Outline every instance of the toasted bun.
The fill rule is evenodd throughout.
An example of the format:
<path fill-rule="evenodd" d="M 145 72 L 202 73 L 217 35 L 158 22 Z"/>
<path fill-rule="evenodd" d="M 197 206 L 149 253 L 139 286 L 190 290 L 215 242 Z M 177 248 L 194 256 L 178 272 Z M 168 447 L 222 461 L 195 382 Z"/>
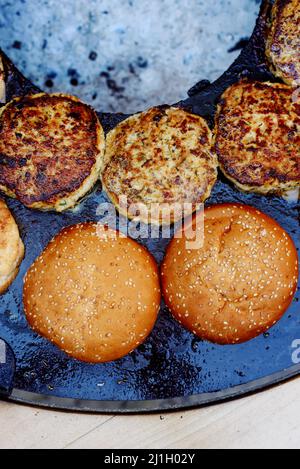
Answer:
<path fill-rule="evenodd" d="M 217 178 L 217 159 L 211 150 L 212 142 L 212 134 L 205 120 L 182 109 L 177 108 L 157 107 L 131 117 L 124 121 L 108 134 L 107 141 L 104 170 L 102 174 L 103 186 L 111 199 L 121 214 L 147 223 L 151 221 L 154 224 L 168 224 L 183 218 L 182 208 L 184 203 L 188 203 L 192 205 L 185 213 L 186 217 L 196 210 L 197 205 L 205 201 L 209 196 Z M 161 211 L 165 205 L 172 208 L 170 219 L 158 210 L 156 214 L 152 213 L 151 219 L 139 209 L 136 218 L 134 214 L 127 213 L 127 207 L 143 203 L 150 213 L 155 203 Z M 119 202 L 120 196 L 127 196 L 127 203 L 123 206 Z"/>
<path fill-rule="evenodd" d="M 272 70 L 276 76 L 282 79 L 289 85 L 300 86 L 300 61 L 299 57 L 300 45 L 300 4 L 299 0 L 276 0 L 273 7 L 272 14 L 272 25 L 267 39 L 266 54 L 271 64 Z"/>
<path fill-rule="evenodd" d="M 154 260 L 147 250 L 132 240 L 101 225 L 87 223 L 66 228 L 54 238 L 43 253 L 35 262 L 27 273 L 24 283 L 24 308 L 29 323 L 34 330 L 54 343 L 68 354 L 77 359 L 88 362 L 107 362 L 121 358 L 143 343 L 152 330 L 157 318 L 160 304 L 160 290 L 158 270 Z"/>
<path fill-rule="evenodd" d="M 0 189 L 9 196 L 18 198 L 26 207 L 44 210 L 55 210 L 60 212 L 73 207 L 93 186 L 98 179 L 103 159 L 105 144 L 104 133 L 94 110 L 81 102 L 74 96 L 38 94 L 33 96 L 29 96 L 15 99 L 0 110 Z"/>
<path fill-rule="evenodd" d="M 225 92 L 219 105 L 216 117 L 215 140 L 215 146 L 221 169 L 225 175 L 229 179 L 241 190 L 264 194 L 273 193 L 281 195 L 300 186 L 300 124 L 299 103 L 294 101 L 293 89 L 283 84 L 266 83 L 243 81 L 232 86 Z"/>
<path fill-rule="evenodd" d="M 297 252 L 293 242 L 287 233 L 272 219 L 252 207 L 228 204 L 209 207 L 204 212 L 204 246 L 200 249 L 188 250 L 186 246 L 186 229 L 176 235 L 184 236 L 173 240 L 169 246 L 162 268 L 162 283 L 164 296 L 167 304 L 176 319 L 199 337 L 218 344 L 233 344 L 245 342 L 266 331 L 280 319 L 291 303 L 297 288 L 298 276 L 298 261 Z M 195 216 L 192 224 L 193 228 L 196 220 Z"/>
<path fill-rule="evenodd" d="M 19 266 L 24 256 L 24 246 L 21 239 L 17 225 L 11 213 L 5 203 L 0 199 L 0 294 L 4 293 L 9 286 L 13 281 L 18 273 Z"/>

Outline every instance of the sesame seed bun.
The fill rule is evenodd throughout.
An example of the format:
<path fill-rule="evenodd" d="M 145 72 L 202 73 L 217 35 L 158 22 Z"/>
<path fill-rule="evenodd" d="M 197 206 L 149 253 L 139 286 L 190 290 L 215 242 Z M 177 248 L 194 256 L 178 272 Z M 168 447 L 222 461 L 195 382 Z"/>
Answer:
<path fill-rule="evenodd" d="M 12 215 L 4 201 L 0 200 L 0 294 L 4 293 L 17 275 L 19 270 L 19 266 L 24 256 L 24 246 L 19 233 L 18 227 Z"/>
<path fill-rule="evenodd" d="M 66 228 L 55 237 L 29 270 L 24 281 L 24 307 L 27 319 L 33 330 L 51 341 L 71 356 L 82 361 L 94 363 L 113 361 L 126 355 L 143 343 L 151 332 L 157 319 L 161 299 L 158 269 L 154 259 L 147 250 L 134 241 L 115 231 L 94 223 L 85 223 Z"/>
<path fill-rule="evenodd" d="M 174 238 L 169 245 L 162 267 L 162 285 L 164 297 L 171 312 L 181 324 L 201 338 L 219 344 L 233 344 L 245 342 L 266 331 L 279 320 L 291 304 L 297 288 L 298 276 L 298 258 L 295 246 L 291 238 L 274 220 L 254 208 L 242 205 L 229 204 L 213 206 L 206 209 L 204 215 L 204 246 L 199 249 L 186 249 L 187 229 L 195 226 L 196 216 L 189 227 L 183 228 L 181 238 Z"/>

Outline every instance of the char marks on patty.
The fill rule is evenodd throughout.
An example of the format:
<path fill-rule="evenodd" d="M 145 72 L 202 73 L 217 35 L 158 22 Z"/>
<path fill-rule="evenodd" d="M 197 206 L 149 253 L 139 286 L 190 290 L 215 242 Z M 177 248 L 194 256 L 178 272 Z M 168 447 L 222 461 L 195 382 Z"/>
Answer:
<path fill-rule="evenodd" d="M 215 147 L 221 168 L 225 175 L 241 189 L 249 192 L 282 194 L 287 191 L 297 188 L 300 184 L 300 101 L 294 100 L 293 89 L 283 84 L 266 83 L 243 81 L 230 87 L 223 95 L 216 114 Z"/>
<path fill-rule="evenodd" d="M 16 99 L 6 105 L 0 112 L 0 189 L 8 195 L 18 198 L 23 204 L 29 207 L 41 209 L 53 209 L 60 211 L 73 207 L 79 199 L 88 192 L 95 183 L 98 177 L 103 157 L 105 143 L 103 130 L 93 109 L 71 96 L 40 94 Z"/>
<path fill-rule="evenodd" d="M 109 133 L 107 140 L 107 146 L 102 180 L 105 188 L 111 199 L 118 207 L 121 213 L 125 212 L 118 202 L 120 196 L 126 196 L 129 204 L 143 204 L 150 210 L 153 203 L 161 207 L 165 204 L 174 207 L 177 203 L 180 207 L 185 203 L 190 203 L 193 207 L 191 211 L 195 210 L 196 205 L 205 201 L 209 196 L 217 178 L 217 160 L 212 151 L 212 134 L 205 120 L 182 109 L 164 106 L 154 108 L 125 120 Z M 179 209 L 179 213 L 174 212 L 172 222 L 182 217 L 182 213 Z M 163 224 L 163 220 L 158 216 L 151 221 L 158 224 Z M 139 216 L 142 221 L 149 222 L 148 217 Z"/>
<path fill-rule="evenodd" d="M 272 14 L 272 23 L 267 41 L 266 52 L 268 58 L 275 75 L 282 79 L 289 85 L 300 86 L 300 4 L 299 0 L 276 0 L 273 7 Z"/>

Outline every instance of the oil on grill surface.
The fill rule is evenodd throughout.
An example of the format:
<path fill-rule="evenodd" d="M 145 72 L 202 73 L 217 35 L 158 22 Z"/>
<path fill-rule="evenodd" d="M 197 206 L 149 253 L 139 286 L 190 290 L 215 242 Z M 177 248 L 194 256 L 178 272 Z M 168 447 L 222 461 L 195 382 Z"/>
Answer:
<path fill-rule="evenodd" d="M 100 220 L 95 213 L 100 202 L 108 201 L 98 185 L 91 196 L 86 198 L 77 210 L 63 214 L 45 213 L 28 210 L 15 200 L 7 200 L 20 227 L 21 234 L 26 246 L 26 256 L 17 279 L 6 294 L 0 298 L 0 335 L 13 349 L 16 359 L 15 389 L 45 395 L 83 400 L 120 401 L 120 410 L 124 401 L 137 401 L 182 398 L 225 390 L 270 376 L 264 384 L 272 384 L 272 375 L 292 367 L 293 340 L 300 338 L 299 291 L 293 304 L 281 321 L 266 334 L 243 345 L 221 347 L 204 342 L 183 329 L 170 315 L 163 304 L 156 327 L 147 342 L 130 355 L 114 363 L 95 365 L 84 364 L 69 358 L 49 342 L 33 333 L 27 325 L 22 306 L 22 279 L 28 268 L 54 235 L 63 227 L 83 221 Z M 224 76 L 214 84 L 200 84 L 191 91 L 190 98 L 180 104 L 205 117 L 212 123 L 216 102 L 224 90 L 242 76 L 250 76 L 260 79 L 272 79 L 265 63 L 263 48 L 263 37 L 270 4 L 267 0 L 263 5 L 259 21 L 251 41 L 238 60 Z M 293 238 L 299 252 L 300 244 L 299 235 L 300 213 L 300 203 L 289 203 L 278 197 L 267 198 L 261 196 L 241 194 L 222 178 L 217 184 L 208 203 L 241 202 L 257 207 L 278 221 Z M 12 65 L 8 72 L 9 77 L 8 90 L 9 97 L 30 90 L 30 85 L 16 74 Z M 139 239 L 141 243 L 147 246 L 154 255 L 159 264 L 162 260 L 168 240 Z M 124 116 L 101 114 L 101 119 L 106 130 L 112 128 Z M 138 401 L 130 410 L 141 410 Z M 104 405 L 97 410 L 107 410 Z"/>

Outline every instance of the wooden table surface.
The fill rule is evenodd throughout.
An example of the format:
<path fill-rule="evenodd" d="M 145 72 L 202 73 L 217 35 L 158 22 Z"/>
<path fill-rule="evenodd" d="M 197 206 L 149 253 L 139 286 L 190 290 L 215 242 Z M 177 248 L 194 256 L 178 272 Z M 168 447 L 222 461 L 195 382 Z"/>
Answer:
<path fill-rule="evenodd" d="M 206 408 L 166 414 L 121 416 L 76 414 L 43 410 L 0 401 L 0 449 L 46 448 L 125 449 L 159 449 L 244 448 L 266 448 L 270 449 L 285 448 L 300 448 L 300 380 L 299 378 L 256 395 Z"/>

